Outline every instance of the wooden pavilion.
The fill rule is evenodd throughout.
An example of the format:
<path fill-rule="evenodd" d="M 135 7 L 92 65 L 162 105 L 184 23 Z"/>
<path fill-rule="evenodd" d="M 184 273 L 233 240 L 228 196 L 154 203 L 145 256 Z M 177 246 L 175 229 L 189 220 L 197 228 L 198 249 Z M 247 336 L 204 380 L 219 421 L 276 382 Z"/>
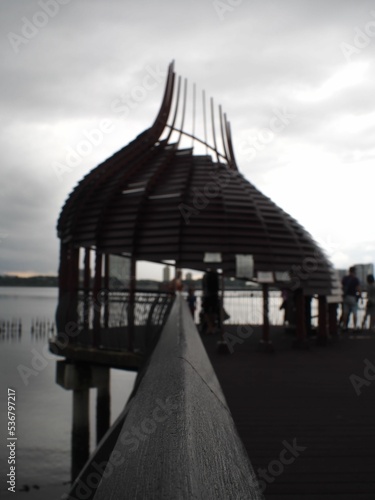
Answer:
<path fill-rule="evenodd" d="M 206 101 L 205 92 L 198 98 L 195 86 L 190 87 L 187 81 L 175 75 L 173 62 L 169 68 L 162 104 L 153 125 L 138 136 L 130 143 L 87 174 L 71 193 L 62 209 L 57 228 L 61 243 L 59 273 L 59 304 L 57 312 L 58 332 L 63 331 L 68 323 L 75 322 L 80 328 L 79 338 L 84 338 L 93 347 L 104 346 L 103 334 L 116 329 L 115 315 L 119 315 L 114 302 L 126 302 L 127 350 L 134 350 L 135 273 L 137 261 L 143 260 L 160 263 L 174 261 L 176 267 L 204 271 L 208 266 L 220 268 L 225 276 L 238 276 L 262 283 L 264 294 L 264 341 L 268 341 L 267 296 L 270 285 L 293 292 L 297 308 L 297 337 L 302 344 L 306 334 L 305 319 L 306 305 L 312 296 L 319 296 L 319 330 L 321 339 L 326 339 L 328 324 L 334 333 L 336 321 L 336 305 L 328 307 L 337 287 L 332 266 L 323 252 L 304 228 L 256 188 L 240 173 L 235 158 L 230 125 L 220 106 L 216 108 L 212 98 Z M 127 282 L 122 289 L 115 285 L 113 268 L 120 265 L 127 269 Z M 333 302 L 341 301 L 338 294 Z"/>

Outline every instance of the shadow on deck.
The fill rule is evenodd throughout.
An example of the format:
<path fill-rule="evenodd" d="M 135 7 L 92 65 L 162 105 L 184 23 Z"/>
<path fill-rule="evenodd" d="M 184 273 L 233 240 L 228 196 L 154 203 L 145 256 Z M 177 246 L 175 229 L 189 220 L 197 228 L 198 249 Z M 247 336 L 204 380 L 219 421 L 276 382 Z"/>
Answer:
<path fill-rule="evenodd" d="M 362 331 L 357 335 L 343 335 L 333 343 L 325 347 L 317 347 L 313 338 L 309 340 L 310 350 L 292 350 L 293 337 L 284 333 L 282 327 L 271 327 L 271 338 L 275 347 L 275 353 L 258 352 L 257 347 L 261 335 L 260 328 L 256 327 L 253 334 L 241 343 L 234 344 L 232 354 L 219 354 L 216 349 L 217 336 L 203 336 L 202 339 L 227 401 L 240 436 L 245 446 L 261 485 L 266 499 L 279 500 L 302 499 L 309 500 L 374 500 L 375 493 L 375 369 L 366 368 L 365 359 L 375 365 L 375 336 Z M 236 335 L 236 326 L 227 326 L 224 331 Z"/>

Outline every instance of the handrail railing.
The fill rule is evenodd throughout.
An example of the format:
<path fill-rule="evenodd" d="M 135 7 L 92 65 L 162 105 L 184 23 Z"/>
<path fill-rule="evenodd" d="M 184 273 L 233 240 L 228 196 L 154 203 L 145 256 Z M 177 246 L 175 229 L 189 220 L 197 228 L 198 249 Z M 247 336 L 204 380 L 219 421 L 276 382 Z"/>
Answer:
<path fill-rule="evenodd" d="M 222 391 L 195 326 L 184 298 L 178 294 L 156 346 L 143 370 L 138 376 L 135 387 L 122 415 L 104 437 L 96 451 L 73 485 L 69 499 L 122 500 L 127 499 L 208 499 L 262 499 L 252 466 L 237 432 Z"/>
<path fill-rule="evenodd" d="M 94 312 L 97 307 L 101 310 L 100 330 L 97 335 L 100 348 L 124 351 L 128 351 L 128 319 L 129 297 L 128 291 L 112 290 L 104 290 L 98 297 L 94 297 L 92 293 L 85 293 L 81 289 L 78 294 L 77 307 L 77 321 L 80 332 L 73 340 L 78 345 L 89 347 L 93 345 Z M 134 347 L 135 351 L 144 353 L 152 339 L 163 325 L 173 299 L 172 294 L 157 291 L 137 292 L 134 301 L 134 324 L 135 332 Z"/>

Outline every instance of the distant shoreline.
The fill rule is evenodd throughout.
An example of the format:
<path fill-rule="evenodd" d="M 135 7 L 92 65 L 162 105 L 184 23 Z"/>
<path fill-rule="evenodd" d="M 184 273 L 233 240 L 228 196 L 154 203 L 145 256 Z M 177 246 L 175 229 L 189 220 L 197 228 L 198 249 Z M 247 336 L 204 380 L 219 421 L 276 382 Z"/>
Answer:
<path fill-rule="evenodd" d="M 26 277 L 10 276 L 4 275 L 0 277 L 0 286 L 5 287 L 58 287 L 58 276 L 36 276 L 25 278 Z"/>

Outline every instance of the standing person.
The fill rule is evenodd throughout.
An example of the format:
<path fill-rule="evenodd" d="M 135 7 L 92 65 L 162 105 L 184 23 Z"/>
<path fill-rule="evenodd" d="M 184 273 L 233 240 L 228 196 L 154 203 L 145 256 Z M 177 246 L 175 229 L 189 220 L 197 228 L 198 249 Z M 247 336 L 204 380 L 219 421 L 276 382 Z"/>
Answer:
<path fill-rule="evenodd" d="M 193 319 L 195 318 L 196 302 L 197 299 L 194 292 L 194 289 L 191 285 L 188 290 L 188 295 L 187 299 L 188 305 L 192 315 Z"/>
<path fill-rule="evenodd" d="M 279 310 L 284 310 L 284 318 L 283 322 L 284 326 L 285 326 L 288 320 L 287 321 L 288 314 L 287 316 L 288 300 L 288 290 L 286 289 L 282 289 L 281 292 L 282 303 L 279 308 Z"/>
<path fill-rule="evenodd" d="M 181 270 L 177 269 L 175 278 L 172 279 L 169 285 L 169 289 L 170 293 L 175 294 L 177 291 L 180 292 L 183 290 L 182 274 Z"/>
<path fill-rule="evenodd" d="M 366 289 L 367 293 L 367 299 L 365 315 L 363 321 L 362 325 L 362 329 L 365 329 L 366 320 L 369 315 L 370 321 L 369 329 L 375 329 L 375 288 L 374 277 L 371 273 L 367 277 L 367 285 Z"/>
<path fill-rule="evenodd" d="M 215 270 L 208 269 L 203 278 L 203 302 L 202 304 L 207 326 L 206 334 L 215 334 L 215 325 L 216 321 L 219 317 L 220 310 L 219 291 L 219 277 L 217 271 Z"/>
<path fill-rule="evenodd" d="M 360 284 L 359 280 L 356 276 L 356 271 L 354 266 L 349 268 L 349 274 L 345 276 L 342 280 L 343 294 L 343 326 L 346 330 L 349 323 L 349 319 L 351 312 L 353 314 L 354 329 L 357 325 L 357 313 L 358 307 L 357 303 L 361 295 Z"/>

